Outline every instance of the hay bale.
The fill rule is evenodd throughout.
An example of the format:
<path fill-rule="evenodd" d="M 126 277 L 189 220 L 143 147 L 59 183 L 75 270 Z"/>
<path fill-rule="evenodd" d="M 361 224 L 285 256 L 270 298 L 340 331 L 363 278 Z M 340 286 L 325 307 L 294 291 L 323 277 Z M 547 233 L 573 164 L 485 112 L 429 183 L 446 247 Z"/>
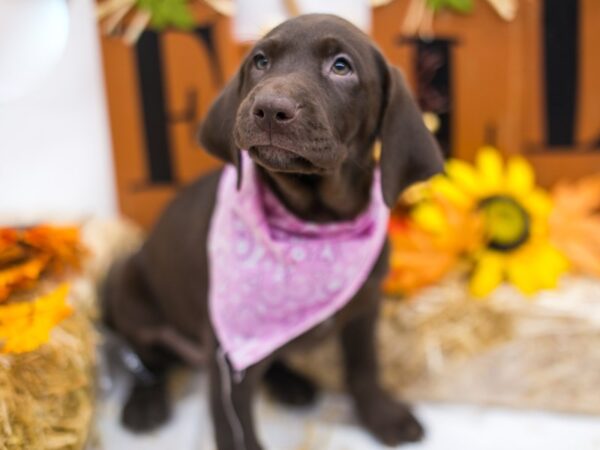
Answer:
<path fill-rule="evenodd" d="M 461 279 L 450 279 L 421 293 L 410 300 L 385 299 L 381 313 L 378 335 L 383 382 L 397 395 L 412 400 L 464 402 L 593 414 L 600 414 L 600 391 L 596 388 L 600 383 L 600 280 L 581 278 L 565 279 L 560 289 L 543 293 L 528 299 L 509 287 L 500 288 L 488 301 L 473 300 L 468 295 Z M 332 339 L 317 348 L 290 356 L 290 361 L 295 367 L 331 389 L 342 389 L 341 358 L 337 341 Z"/>
<path fill-rule="evenodd" d="M 48 449 L 74 450 L 83 448 L 88 438 L 93 412 L 93 403 L 95 348 L 95 333 L 89 318 L 83 313 L 79 311 L 55 328 L 50 341 L 34 352 L 16 355 L 0 355 L 0 450 L 44 450 Z"/>
<path fill-rule="evenodd" d="M 53 328 L 50 340 L 35 351 L 21 354 L 0 354 L 0 450 L 81 450 L 92 440 L 95 400 L 96 348 L 99 340 L 93 324 L 98 314 L 97 287 L 114 259 L 135 249 L 141 241 L 141 233 L 137 227 L 122 221 L 90 220 L 82 226 L 83 240 L 90 253 L 81 273 L 68 279 L 70 286 L 69 303 L 74 309 L 74 314 Z M 41 281 L 37 287 L 36 292 L 45 292 L 53 282 Z M 28 295 L 35 296 L 35 292 Z"/>

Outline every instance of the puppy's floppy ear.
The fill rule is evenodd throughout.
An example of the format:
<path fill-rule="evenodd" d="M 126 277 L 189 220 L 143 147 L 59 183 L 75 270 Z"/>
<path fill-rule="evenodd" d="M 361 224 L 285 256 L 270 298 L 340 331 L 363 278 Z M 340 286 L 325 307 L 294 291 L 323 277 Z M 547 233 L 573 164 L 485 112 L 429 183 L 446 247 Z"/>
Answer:
<path fill-rule="evenodd" d="M 237 183 L 239 188 L 241 181 L 241 154 L 234 141 L 234 127 L 236 118 L 236 114 L 240 103 L 240 96 L 242 75 L 240 70 L 221 92 L 221 93 L 213 103 L 200 126 L 198 135 L 200 143 L 210 154 L 225 162 L 233 164 L 237 170 L 238 178 Z"/>
<path fill-rule="evenodd" d="M 424 124 L 420 110 L 406 86 L 399 69 L 386 65 L 384 79 L 384 102 L 380 120 L 379 135 L 382 145 L 380 162 L 382 178 L 382 191 L 385 202 L 390 208 L 394 206 L 400 193 L 406 188 L 415 182 L 422 181 L 443 170 L 443 160 L 441 152 L 434 138 Z"/>

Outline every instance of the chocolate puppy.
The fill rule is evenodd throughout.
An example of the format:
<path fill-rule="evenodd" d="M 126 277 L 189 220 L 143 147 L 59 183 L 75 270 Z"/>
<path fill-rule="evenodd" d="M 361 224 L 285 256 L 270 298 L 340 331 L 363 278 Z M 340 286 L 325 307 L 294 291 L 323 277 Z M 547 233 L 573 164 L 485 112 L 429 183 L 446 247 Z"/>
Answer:
<path fill-rule="evenodd" d="M 211 218 L 218 205 L 220 179 L 233 172 L 233 185 L 246 186 L 249 164 L 260 192 L 266 191 L 296 219 L 316 225 L 352 223 L 364 214 L 377 196 L 392 208 L 401 190 L 442 170 L 442 157 L 397 69 L 390 67 L 368 37 L 348 22 L 330 15 L 305 15 L 283 23 L 258 42 L 209 111 L 200 130 L 200 142 L 212 154 L 233 166 L 228 169 L 207 175 L 182 191 L 165 211 L 140 251 L 113 266 L 104 289 L 104 308 L 106 323 L 126 340 L 142 362 L 134 365 L 136 380 L 121 416 L 125 425 L 136 431 L 150 430 L 167 420 L 169 412 L 166 383 L 168 369 L 179 362 L 207 366 L 210 374 L 210 400 L 218 450 L 262 449 L 255 431 L 252 410 L 253 396 L 260 381 L 265 380 L 273 395 L 285 402 L 303 405 L 314 398 L 316 391 L 311 382 L 286 366 L 281 357 L 287 351 L 314 343 L 327 334 L 338 333 L 345 358 L 345 378 L 360 420 L 381 442 L 390 445 L 419 440 L 424 432 L 407 405 L 393 400 L 379 384 L 375 340 L 375 330 L 381 283 L 387 271 L 388 248 L 383 238 L 362 282 L 345 304 L 323 321 L 247 365 L 233 364 L 211 317 L 209 280 L 213 280 L 210 263 L 217 254 L 210 246 Z M 258 278 L 253 295 L 269 296 Z M 382 143 L 379 163 L 373 149 L 377 140 Z M 241 267 L 228 267 L 232 273 L 245 270 Z"/>

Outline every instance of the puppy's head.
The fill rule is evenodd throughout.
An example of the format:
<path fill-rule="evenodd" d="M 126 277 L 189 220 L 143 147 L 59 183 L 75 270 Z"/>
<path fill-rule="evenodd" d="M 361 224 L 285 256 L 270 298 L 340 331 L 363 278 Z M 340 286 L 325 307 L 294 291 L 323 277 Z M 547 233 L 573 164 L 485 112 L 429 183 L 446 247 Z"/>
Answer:
<path fill-rule="evenodd" d="M 201 142 L 208 151 L 221 159 L 240 166 L 240 151 L 247 150 L 254 161 L 268 171 L 301 174 L 326 175 L 338 170 L 350 159 L 362 166 L 371 156 L 372 143 L 379 137 L 382 144 L 381 163 L 383 196 L 387 204 L 392 206 L 403 189 L 414 182 L 424 179 L 442 170 L 442 158 L 435 141 L 423 124 L 420 112 L 408 91 L 398 70 L 388 65 L 379 51 L 367 36 L 347 21 L 330 15 L 306 15 L 285 22 L 259 41 L 243 62 L 238 72 L 211 107 L 201 128 Z"/>

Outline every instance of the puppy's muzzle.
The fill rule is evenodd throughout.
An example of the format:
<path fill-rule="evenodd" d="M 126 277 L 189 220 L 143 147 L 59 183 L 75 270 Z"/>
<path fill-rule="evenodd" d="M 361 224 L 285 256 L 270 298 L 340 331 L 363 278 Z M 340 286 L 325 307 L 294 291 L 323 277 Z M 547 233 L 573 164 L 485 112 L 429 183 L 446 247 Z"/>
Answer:
<path fill-rule="evenodd" d="M 236 145 L 241 149 L 246 149 L 253 160 L 267 170 L 293 173 L 316 174 L 328 171 L 335 167 L 343 155 L 337 148 L 337 144 L 316 88 L 298 75 L 286 75 L 267 80 L 255 87 L 241 103 L 236 116 L 236 123 L 234 131 Z"/>
<path fill-rule="evenodd" d="M 260 94 L 255 98 L 254 103 L 251 109 L 251 113 L 256 124 L 260 129 L 268 133 L 279 132 L 285 132 L 288 127 L 295 121 L 298 116 L 299 109 L 299 105 L 290 98 L 283 96 L 277 96 L 273 94 Z"/>

